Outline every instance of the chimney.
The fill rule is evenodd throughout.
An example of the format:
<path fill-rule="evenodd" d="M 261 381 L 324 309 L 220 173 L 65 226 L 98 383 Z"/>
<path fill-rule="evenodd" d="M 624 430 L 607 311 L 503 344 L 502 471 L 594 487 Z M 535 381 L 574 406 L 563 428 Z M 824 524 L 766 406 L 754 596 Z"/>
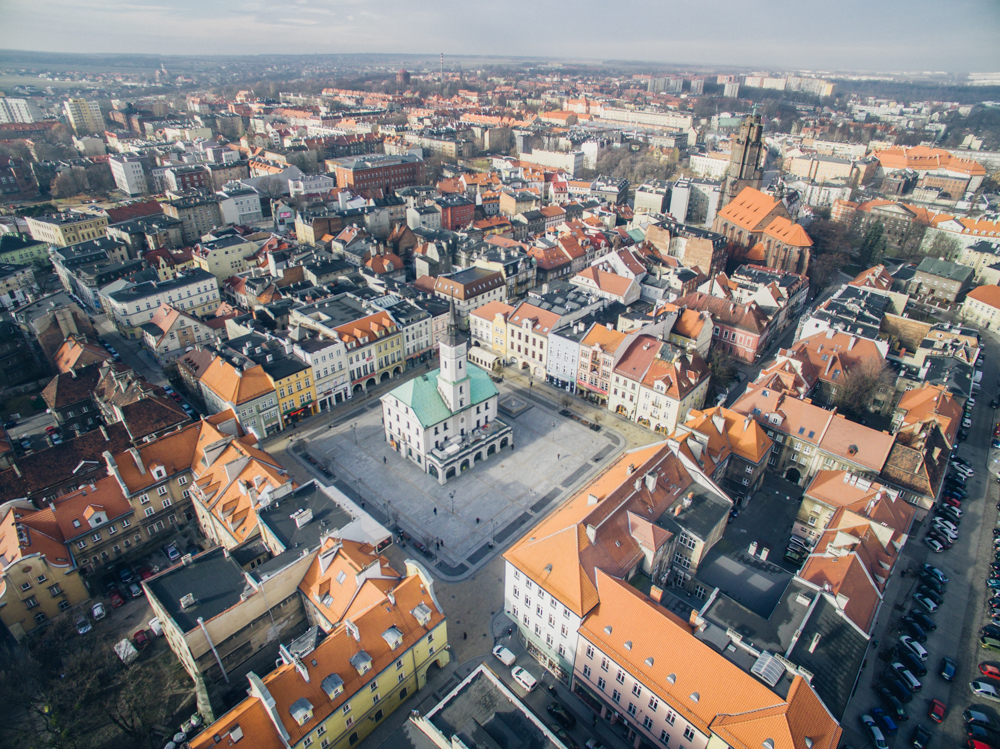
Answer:
<path fill-rule="evenodd" d="M 657 478 L 657 473 L 650 471 L 645 476 L 645 484 L 647 489 L 651 494 L 655 489 Z"/>
<path fill-rule="evenodd" d="M 135 463 L 141 475 L 145 475 L 146 471 L 141 457 L 137 449 L 132 447 L 128 449 L 132 456 Z"/>
<path fill-rule="evenodd" d="M 855 336 L 851 336 L 847 349 L 848 351 L 852 350 L 852 349 L 857 342 L 857 337 Z"/>
<path fill-rule="evenodd" d="M 99 428 L 105 440 L 106 441 L 110 441 L 108 434 L 104 425 L 101 425 Z"/>

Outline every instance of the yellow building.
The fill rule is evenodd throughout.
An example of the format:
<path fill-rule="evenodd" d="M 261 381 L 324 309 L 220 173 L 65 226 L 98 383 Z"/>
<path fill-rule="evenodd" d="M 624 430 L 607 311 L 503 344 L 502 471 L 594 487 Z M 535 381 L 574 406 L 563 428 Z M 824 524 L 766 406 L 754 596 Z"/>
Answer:
<path fill-rule="evenodd" d="M 69 211 L 56 214 L 36 217 L 30 217 L 26 219 L 30 234 L 36 240 L 60 247 L 64 247 L 81 242 L 106 236 L 107 217 L 78 213 Z"/>
<path fill-rule="evenodd" d="M 405 579 L 385 591 L 371 584 L 371 605 L 354 617 L 345 619 L 316 646 L 300 637 L 292 647 L 284 647 L 276 668 L 263 678 L 248 673 L 249 696 L 190 741 L 191 749 L 214 749 L 217 735 L 225 742 L 235 743 L 244 736 L 250 736 L 254 749 L 345 749 L 360 743 L 414 692 L 425 685 L 429 670 L 442 668 L 450 662 L 446 618 L 434 594 L 432 577 L 417 562 L 407 561 Z"/>
<path fill-rule="evenodd" d="M 366 392 L 376 385 L 402 373 L 405 368 L 405 353 L 401 329 L 386 311 L 375 314 L 333 329 L 346 346 L 352 389 L 354 394 Z"/>
<path fill-rule="evenodd" d="M 258 251 L 257 243 L 245 241 L 242 237 L 226 237 L 213 241 L 197 243 L 194 248 L 192 254 L 193 264 L 214 275 L 219 281 L 223 281 L 234 275 L 248 270 L 247 259 Z"/>
<path fill-rule="evenodd" d="M 35 240 L 26 235 L 18 234 L 0 234 L 0 264 L 28 265 L 37 260 L 49 261 L 48 243 Z"/>
<path fill-rule="evenodd" d="M 89 600 L 89 594 L 81 578 L 73 556 L 63 540 L 62 534 L 51 510 L 36 511 L 26 501 L 23 507 L 11 507 L 0 523 L 0 619 L 18 641 L 28 633 L 64 612 Z"/>

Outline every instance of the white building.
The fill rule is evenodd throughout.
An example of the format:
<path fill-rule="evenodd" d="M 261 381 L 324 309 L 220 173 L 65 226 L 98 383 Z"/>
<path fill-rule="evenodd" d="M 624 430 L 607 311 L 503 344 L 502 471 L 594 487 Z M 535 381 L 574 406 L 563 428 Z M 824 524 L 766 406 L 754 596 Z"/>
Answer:
<path fill-rule="evenodd" d="M 583 169 L 585 156 L 583 150 L 566 152 L 543 150 L 533 150 L 529 153 L 521 156 L 522 160 L 532 164 L 565 170 L 572 176 L 576 175 Z"/>
<path fill-rule="evenodd" d="M 498 392 L 488 373 L 476 366 L 468 364 L 466 344 L 458 338 L 458 324 L 452 307 L 447 336 L 439 342 L 440 368 L 407 381 L 381 398 L 385 439 L 390 446 L 442 484 L 509 445 L 513 448 L 513 430 L 497 418 Z"/>
<path fill-rule="evenodd" d="M 215 312 L 220 303 L 217 280 L 215 276 L 199 268 L 194 268 L 178 274 L 171 279 L 159 281 L 147 281 L 107 293 L 101 292 L 102 302 L 113 318 L 121 334 L 131 339 L 143 337 L 142 325 L 150 321 L 161 306 L 166 304 L 195 316 L 200 316 Z"/>
<path fill-rule="evenodd" d="M 336 187 L 336 181 L 328 176 L 319 174 L 321 175 L 304 175 L 297 179 L 288 179 L 289 196 L 293 198 L 301 196 L 310 195 L 323 194 L 327 193 Z"/>
<path fill-rule="evenodd" d="M 229 182 L 217 194 L 220 198 L 219 206 L 225 223 L 245 225 L 261 221 L 263 217 L 259 195 L 253 188 L 238 182 Z"/>
<path fill-rule="evenodd" d="M 131 197 L 141 196 L 147 192 L 147 182 L 141 159 L 135 156 L 124 155 L 122 156 L 111 156 L 108 160 L 117 188 Z"/>
<path fill-rule="evenodd" d="M 32 100 L 20 98 L 8 98 L 0 97 L 0 123 L 28 123 L 35 122 L 42 119 L 42 113 Z"/>
<path fill-rule="evenodd" d="M 322 337 L 311 338 L 311 339 L 293 342 L 292 352 L 297 357 L 312 366 L 317 402 L 320 410 L 326 410 L 350 398 L 351 386 L 345 345 L 341 340 Z"/>

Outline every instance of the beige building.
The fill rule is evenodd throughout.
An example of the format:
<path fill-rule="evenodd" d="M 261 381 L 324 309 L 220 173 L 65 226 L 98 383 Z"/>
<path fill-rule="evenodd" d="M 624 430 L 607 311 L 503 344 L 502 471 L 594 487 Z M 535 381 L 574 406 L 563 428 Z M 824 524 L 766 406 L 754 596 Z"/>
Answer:
<path fill-rule="evenodd" d="M 72 98 L 64 102 L 63 108 L 70 125 L 78 135 L 104 132 L 106 128 L 103 116 L 99 106 L 96 102 L 90 101 L 80 98 Z"/>
<path fill-rule="evenodd" d="M 1000 287 L 994 286 L 981 286 L 968 292 L 962 306 L 962 318 L 967 322 L 985 327 L 990 330 L 1000 330 Z"/>
<path fill-rule="evenodd" d="M 28 229 L 34 239 L 59 247 L 63 247 L 106 236 L 107 217 L 66 211 L 58 214 L 27 218 Z"/>
<path fill-rule="evenodd" d="M 76 563 L 49 510 L 37 511 L 27 501 L 11 503 L 0 525 L 0 620 L 19 642 L 31 631 L 89 599 L 89 594 L 81 578 Z"/>
<path fill-rule="evenodd" d="M 318 643 L 315 629 L 289 643 L 284 637 L 277 666 L 263 678 L 250 672 L 248 697 L 190 741 L 191 749 L 213 749 L 216 735 L 234 744 L 246 734 L 257 749 L 344 749 L 358 745 L 415 691 L 425 687 L 429 670 L 442 668 L 450 662 L 446 619 L 434 591 L 433 580 L 419 563 L 407 560 L 404 580 L 384 590 L 373 588 L 369 596 L 370 606 L 343 622 Z"/>
<path fill-rule="evenodd" d="M 195 193 L 191 195 L 186 194 L 182 197 L 176 197 L 163 205 L 164 215 L 182 221 L 182 241 L 186 244 L 195 244 L 203 235 L 220 226 L 224 223 L 220 207 L 220 200 L 218 196 Z"/>
<path fill-rule="evenodd" d="M 259 246 L 254 242 L 248 241 L 238 236 L 233 236 L 195 244 L 192 253 L 192 260 L 195 265 L 212 274 L 221 282 L 234 275 L 248 270 L 247 259 L 257 252 Z"/>

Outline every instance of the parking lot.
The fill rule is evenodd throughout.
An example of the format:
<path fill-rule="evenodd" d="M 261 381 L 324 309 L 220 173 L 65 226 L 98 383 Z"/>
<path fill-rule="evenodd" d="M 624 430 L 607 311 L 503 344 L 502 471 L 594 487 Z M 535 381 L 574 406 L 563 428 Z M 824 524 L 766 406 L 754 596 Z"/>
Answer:
<path fill-rule="evenodd" d="M 917 676 L 922 686 L 904 706 L 909 718 L 900 724 L 898 734 L 886 737 L 890 746 L 908 746 L 917 724 L 930 730 L 929 749 L 966 744 L 966 730 L 962 714 L 971 704 L 986 714 L 1000 727 L 1000 715 L 994 703 L 970 693 L 971 680 L 991 681 L 1000 687 L 1000 681 L 981 676 L 978 666 L 982 661 L 1000 661 L 1000 654 L 981 649 L 978 639 L 981 627 L 989 620 L 985 605 L 987 594 L 984 584 L 993 555 L 992 530 L 996 523 L 997 489 L 989 470 L 995 458 L 989 442 L 997 414 L 988 405 L 995 392 L 997 345 L 985 337 L 987 356 L 984 383 L 991 383 L 978 394 L 967 439 L 959 443 L 958 454 L 972 465 L 976 473 L 965 482 L 968 497 L 961 500 L 962 515 L 958 536 L 952 548 L 936 553 L 930 549 L 924 540 L 933 523 L 933 514 L 914 527 L 897 565 L 898 572 L 889 581 L 875 633 L 878 643 L 877 654 L 868 657 L 855 694 L 842 721 L 844 732 L 843 745 L 872 746 L 871 737 L 863 731 L 860 716 L 886 704 L 878 690 L 892 675 L 891 664 L 898 661 L 898 638 L 910 632 L 902 617 L 911 611 L 923 609 L 913 598 L 921 583 L 917 573 L 925 562 L 940 568 L 949 579 L 939 611 L 929 615 L 937 629 L 926 633 L 926 675 Z M 944 721 L 939 725 L 927 715 L 935 698 L 945 705 Z M 949 682 L 940 676 L 944 657 L 955 662 L 955 679 Z"/>

